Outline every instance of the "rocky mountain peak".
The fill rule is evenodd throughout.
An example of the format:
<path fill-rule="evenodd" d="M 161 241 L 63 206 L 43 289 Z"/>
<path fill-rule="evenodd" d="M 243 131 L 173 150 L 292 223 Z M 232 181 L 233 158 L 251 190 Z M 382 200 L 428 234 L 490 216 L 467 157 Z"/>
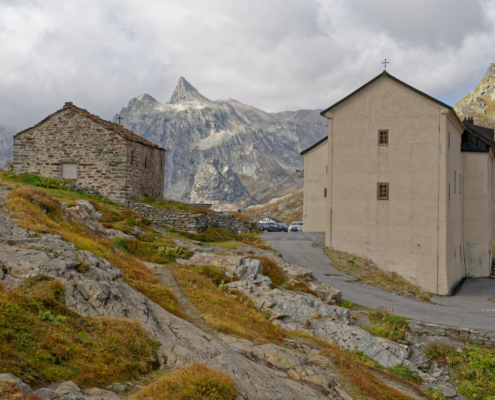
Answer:
<path fill-rule="evenodd" d="M 454 108 L 461 118 L 468 117 L 474 117 L 474 124 L 491 128 L 495 128 L 495 63 L 493 63 L 488 67 L 487 72 L 478 85 L 466 96 L 457 102 L 454 106 Z"/>
<path fill-rule="evenodd" d="M 169 104 L 176 104 L 181 102 L 194 100 L 205 101 L 209 102 L 209 100 L 198 92 L 196 88 L 191 85 L 184 77 L 180 77 L 176 86 L 168 103 Z"/>

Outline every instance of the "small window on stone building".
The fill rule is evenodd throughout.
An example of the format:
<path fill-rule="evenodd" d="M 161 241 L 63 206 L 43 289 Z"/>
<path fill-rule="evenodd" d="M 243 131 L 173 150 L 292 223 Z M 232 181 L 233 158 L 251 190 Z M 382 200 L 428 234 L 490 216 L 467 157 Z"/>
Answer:
<path fill-rule="evenodd" d="M 133 151 L 131 151 L 131 155 L 130 162 L 131 166 L 133 163 Z"/>
<path fill-rule="evenodd" d="M 377 184 L 377 196 L 378 200 L 388 200 L 389 198 L 389 183 L 383 183 L 383 182 Z"/>
<path fill-rule="evenodd" d="M 144 167 L 147 168 L 147 157 L 145 157 Z"/>
<path fill-rule="evenodd" d="M 457 180 L 456 175 L 456 171 L 454 171 L 454 193 L 456 193 L 456 183 L 457 181 L 456 178 Z"/>
<path fill-rule="evenodd" d="M 77 164 L 75 163 L 62 163 L 62 178 L 67 179 L 77 179 Z"/>
<path fill-rule="evenodd" d="M 324 197 L 327 197 L 327 188 L 324 188 Z"/>
<path fill-rule="evenodd" d="M 388 144 L 388 130 L 384 129 L 378 131 L 378 141 L 380 146 L 387 146 Z"/>

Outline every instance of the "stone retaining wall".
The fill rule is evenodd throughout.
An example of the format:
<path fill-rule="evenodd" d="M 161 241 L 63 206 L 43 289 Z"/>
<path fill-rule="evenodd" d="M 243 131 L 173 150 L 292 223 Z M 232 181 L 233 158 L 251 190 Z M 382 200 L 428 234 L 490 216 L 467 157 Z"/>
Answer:
<path fill-rule="evenodd" d="M 208 229 L 216 227 L 226 229 L 233 232 L 246 232 L 251 230 L 258 229 L 257 222 L 243 222 L 231 214 L 221 213 L 193 214 L 183 213 L 178 211 L 150 206 L 146 204 L 132 201 L 127 201 L 127 208 L 134 210 L 141 216 L 150 220 L 156 223 L 161 223 L 172 227 L 179 230 L 194 233 L 200 233 Z"/>
<path fill-rule="evenodd" d="M 430 336 L 444 336 L 455 339 L 465 340 L 478 345 L 482 345 L 490 348 L 494 348 L 495 338 L 495 331 L 486 331 L 467 328 L 456 328 L 448 326 L 414 321 L 409 321 L 409 328 L 415 333 Z"/>

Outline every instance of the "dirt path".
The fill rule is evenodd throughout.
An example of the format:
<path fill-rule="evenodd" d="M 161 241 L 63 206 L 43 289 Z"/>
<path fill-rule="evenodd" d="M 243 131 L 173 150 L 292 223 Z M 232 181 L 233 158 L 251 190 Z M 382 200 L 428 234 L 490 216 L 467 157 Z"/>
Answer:
<path fill-rule="evenodd" d="M 207 325 L 201 316 L 202 314 L 200 310 L 184 293 L 181 289 L 171 269 L 163 265 L 145 262 L 144 264 L 148 267 L 159 280 L 160 284 L 171 290 L 176 297 L 181 308 L 187 316 L 189 321 L 190 322 L 199 328 L 217 338 L 217 332 Z"/>

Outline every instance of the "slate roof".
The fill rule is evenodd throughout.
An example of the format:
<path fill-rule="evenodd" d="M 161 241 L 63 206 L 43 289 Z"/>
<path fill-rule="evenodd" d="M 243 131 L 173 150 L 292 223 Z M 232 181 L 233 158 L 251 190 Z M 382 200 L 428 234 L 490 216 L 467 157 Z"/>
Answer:
<path fill-rule="evenodd" d="M 118 134 L 126 139 L 148 146 L 153 148 L 157 148 L 166 151 L 163 148 L 143 138 L 132 131 L 112 122 L 104 120 L 98 116 L 90 113 L 86 110 L 78 107 L 70 103 L 66 103 L 63 108 L 49 115 L 40 122 L 35 125 L 20 132 L 18 132 L 15 136 L 27 131 L 35 128 L 39 126 L 48 120 L 53 116 L 58 113 L 65 110 L 70 109 L 84 116 L 92 121 L 97 124 L 108 130 Z"/>
<path fill-rule="evenodd" d="M 300 155 L 303 155 L 317 147 L 321 144 L 328 140 L 328 136 L 326 136 L 311 146 L 301 152 L 300 151 Z"/>
<path fill-rule="evenodd" d="M 483 151 L 485 152 L 489 150 L 488 147 L 491 147 L 495 152 L 495 145 L 494 130 L 492 129 L 476 125 L 464 121 L 465 132 L 474 137 L 487 146 L 486 149 L 478 147 L 472 145 L 462 144 L 461 149 L 463 151 Z"/>

